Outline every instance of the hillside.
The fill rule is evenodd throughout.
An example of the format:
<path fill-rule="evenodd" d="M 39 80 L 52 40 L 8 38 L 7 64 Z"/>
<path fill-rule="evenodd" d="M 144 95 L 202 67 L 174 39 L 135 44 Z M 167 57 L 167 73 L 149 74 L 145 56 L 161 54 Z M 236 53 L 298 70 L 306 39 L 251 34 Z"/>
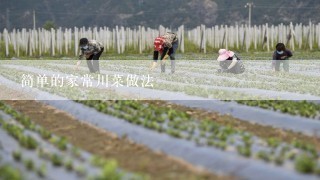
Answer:
<path fill-rule="evenodd" d="M 33 24 L 32 17 L 34 9 L 36 13 L 36 21 L 37 27 L 41 27 L 48 20 L 54 21 L 57 26 L 67 27 L 82 26 L 111 26 L 119 25 L 130 26 L 143 25 L 151 27 L 156 27 L 160 24 L 170 27 L 175 27 L 184 24 L 188 27 L 191 28 L 200 24 L 205 24 L 209 26 L 217 24 L 225 24 L 246 23 L 248 18 L 248 10 L 243 6 L 249 1 L 241 0 L 176 0 L 172 1 L 168 0 L 100 0 L 93 1 L 77 0 L 30 0 L 26 1 L 10 0 L 5 0 L 1 2 L 0 11 L 0 30 L 6 27 L 15 28 L 21 28 L 23 27 L 32 28 Z M 287 23 L 291 21 L 296 22 L 308 23 L 308 21 L 318 22 L 320 18 L 317 8 L 320 8 L 319 3 L 315 0 L 285 0 L 281 1 L 273 0 L 266 1 L 262 0 L 252 0 L 255 5 L 253 9 L 252 24 L 272 23 L 277 24 L 282 22 Z"/>

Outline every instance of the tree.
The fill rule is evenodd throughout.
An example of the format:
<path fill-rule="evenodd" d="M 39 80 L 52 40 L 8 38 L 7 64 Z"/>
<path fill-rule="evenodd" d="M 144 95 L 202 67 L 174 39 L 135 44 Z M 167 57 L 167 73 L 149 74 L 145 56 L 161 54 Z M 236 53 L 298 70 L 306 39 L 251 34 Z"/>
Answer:
<path fill-rule="evenodd" d="M 56 29 L 56 26 L 54 22 L 52 21 L 46 21 L 43 26 L 43 28 L 47 30 L 51 30 L 51 28 Z"/>

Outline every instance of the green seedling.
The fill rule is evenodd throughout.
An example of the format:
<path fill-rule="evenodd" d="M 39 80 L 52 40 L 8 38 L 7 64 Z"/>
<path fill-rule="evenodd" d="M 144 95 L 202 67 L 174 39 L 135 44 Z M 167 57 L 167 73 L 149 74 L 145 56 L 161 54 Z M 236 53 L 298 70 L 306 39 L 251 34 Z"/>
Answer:
<path fill-rule="evenodd" d="M 256 154 L 257 158 L 258 158 L 263 160 L 267 162 L 269 162 L 271 160 L 270 156 L 267 152 L 263 151 L 260 151 Z"/>
<path fill-rule="evenodd" d="M 286 156 L 287 159 L 294 160 L 296 156 L 296 152 L 292 151 L 291 151 L 287 153 Z"/>
<path fill-rule="evenodd" d="M 51 156 L 50 152 L 43 150 L 45 149 L 39 148 L 37 151 L 37 153 L 39 157 L 47 160 L 51 160 Z"/>
<path fill-rule="evenodd" d="M 24 161 L 24 164 L 26 168 L 27 169 L 31 171 L 34 170 L 34 162 L 30 159 L 28 159 Z"/>
<path fill-rule="evenodd" d="M 105 159 L 98 156 L 93 156 L 90 161 L 90 163 L 94 166 L 99 167 L 103 167 L 104 165 L 107 161 Z"/>
<path fill-rule="evenodd" d="M 250 157 L 251 155 L 251 148 L 246 146 L 237 146 L 238 153 L 241 155 L 245 156 L 246 157 Z"/>
<path fill-rule="evenodd" d="M 22 135 L 19 137 L 19 141 L 22 146 L 28 149 L 29 149 L 33 150 L 37 148 L 38 144 L 37 141 L 30 136 L 26 136 Z"/>
<path fill-rule="evenodd" d="M 14 151 L 13 150 L 12 155 L 14 159 L 14 160 L 19 161 L 21 161 L 21 158 L 22 156 L 20 151 Z"/>
<path fill-rule="evenodd" d="M 44 178 L 45 177 L 47 173 L 47 169 L 45 164 L 43 164 L 37 169 L 37 173 L 39 177 Z"/>
<path fill-rule="evenodd" d="M 66 139 L 63 137 L 61 138 L 57 141 L 55 145 L 61 150 L 63 151 L 67 150 L 67 143 L 68 143 Z"/>
<path fill-rule="evenodd" d="M 23 179 L 21 174 L 19 170 L 12 168 L 14 167 L 6 166 L 6 165 L 4 166 L 0 165 L 0 179 L 3 180 L 21 180 Z"/>
<path fill-rule="evenodd" d="M 280 144 L 280 140 L 278 139 L 272 138 L 268 138 L 267 142 L 270 147 L 275 148 L 279 146 Z"/>
<path fill-rule="evenodd" d="M 77 175 L 82 177 L 86 175 L 86 172 L 84 167 L 80 165 L 75 168 L 75 173 L 76 171 Z"/>
<path fill-rule="evenodd" d="M 313 173 L 316 169 L 316 161 L 310 156 L 306 154 L 302 154 L 298 156 L 295 161 L 295 168 L 298 172 L 305 173 Z"/>
<path fill-rule="evenodd" d="M 120 180 L 122 176 L 122 174 L 117 171 L 118 166 L 116 161 L 112 160 L 109 160 L 103 167 L 102 173 L 101 175 L 101 179 L 105 179 Z"/>
<path fill-rule="evenodd" d="M 39 128 L 39 132 L 42 138 L 46 140 L 50 139 L 52 135 L 50 132 L 42 128 Z"/>
<path fill-rule="evenodd" d="M 68 171 L 72 171 L 74 167 L 73 166 L 73 161 L 69 159 L 69 160 L 66 161 L 64 165 L 65 165 L 65 167 Z"/>
<path fill-rule="evenodd" d="M 284 162 L 284 158 L 281 156 L 277 156 L 274 160 L 274 161 L 276 164 L 277 165 L 282 165 Z"/>
<path fill-rule="evenodd" d="M 63 163 L 63 158 L 57 154 L 52 154 L 51 157 L 51 161 L 54 166 L 61 166 Z"/>

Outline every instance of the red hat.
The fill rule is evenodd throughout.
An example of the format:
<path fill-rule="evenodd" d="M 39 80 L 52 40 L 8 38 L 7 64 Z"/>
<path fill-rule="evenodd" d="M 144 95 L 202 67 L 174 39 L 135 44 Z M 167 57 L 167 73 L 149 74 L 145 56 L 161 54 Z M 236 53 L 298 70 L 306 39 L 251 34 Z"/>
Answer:
<path fill-rule="evenodd" d="M 161 37 L 157 37 L 154 42 L 154 49 L 157 51 L 161 51 L 163 48 L 164 39 Z"/>

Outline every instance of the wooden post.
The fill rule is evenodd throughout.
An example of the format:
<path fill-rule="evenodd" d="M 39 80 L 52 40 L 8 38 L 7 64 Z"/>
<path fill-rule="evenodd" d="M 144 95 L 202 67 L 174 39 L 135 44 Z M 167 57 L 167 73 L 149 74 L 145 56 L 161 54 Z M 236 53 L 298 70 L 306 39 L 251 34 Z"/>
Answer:
<path fill-rule="evenodd" d="M 5 44 L 5 54 L 7 58 L 9 55 L 9 40 L 8 33 L 7 29 L 4 29 L 3 36 L 4 36 Z"/>

